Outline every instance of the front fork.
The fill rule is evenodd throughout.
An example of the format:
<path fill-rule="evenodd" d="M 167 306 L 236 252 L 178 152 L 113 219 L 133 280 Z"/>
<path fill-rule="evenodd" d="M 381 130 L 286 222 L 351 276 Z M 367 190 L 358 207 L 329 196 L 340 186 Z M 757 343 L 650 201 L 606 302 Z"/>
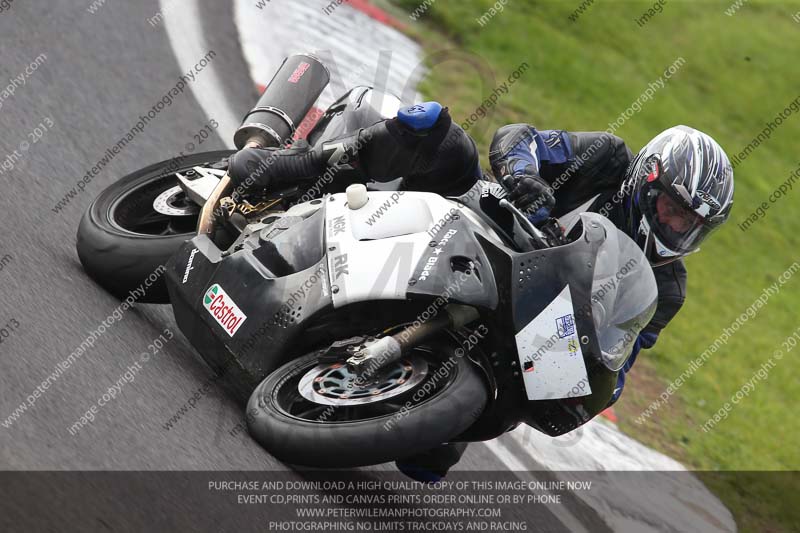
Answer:
<path fill-rule="evenodd" d="M 356 342 L 339 346 L 336 348 L 344 348 L 344 352 L 349 356 L 346 361 L 349 369 L 361 377 L 370 375 L 399 360 L 411 349 L 420 345 L 443 330 L 448 329 L 456 330 L 479 318 L 479 313 L 474 307 L 453 304 L 445 307 L 445 313 L 439 314 L 434 318 L 418 325 L 412 325 L 404 328 L 394 334 L 377 339 L 371 338 L 363 342 Z"/>

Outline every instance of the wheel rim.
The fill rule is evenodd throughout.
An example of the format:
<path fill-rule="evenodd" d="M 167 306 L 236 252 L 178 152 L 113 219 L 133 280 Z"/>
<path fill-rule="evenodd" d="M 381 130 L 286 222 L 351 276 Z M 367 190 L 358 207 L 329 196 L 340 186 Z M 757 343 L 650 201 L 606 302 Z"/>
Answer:
<path fill-rule="evenodd" d="M 355 378 L 346 368 L 343 363 L 319 364 L 313 361 L 286 378 L 272 391 L 265 391 L 273 395 L 274 405 L 285 415 L 302 421 L 331 424 L 365 421 L 397 414 L 401 409 L 410 410 L 434 398 L 446 388 L 455 377 L 456 371 L 452 369 L 442 376 L 438 376 L 438 370 L 442 367 L 429 349 L 420 346 L 402 360 L 389 367 L 373 380 L 363 382 L 356 386 L 349 386 Z M 427 394 L 417 394 L 422 383 L 433 383 L 433 387 L 427 387 Z"/>
<path fill-rule="evenodd" d="M 200 166 L 206 166 L 208 163 L 176 169 L 173 173 L 155 177 L 125 191 L 114 200 L 109 208 L 108 217 L 112 225 L 124 231 L 141 235 L 161 237 L 192 234 L 196 228 L 200 207 L 190 200 L 178 184 L 177 173 Z"/>
<path fill-rule="evenodd" d="M 344 363 L 320 364 L 310 370 L 302 377 L 298 386 L 299 393 L 306 399 L 314 403 L 338 406 L 348 406 L 379 402 L 403 394 L 416 387 L 428 374 L 428 363 L 421 357 L 416 355 L 394 364 L 371 379 L 360 379 Z"/>

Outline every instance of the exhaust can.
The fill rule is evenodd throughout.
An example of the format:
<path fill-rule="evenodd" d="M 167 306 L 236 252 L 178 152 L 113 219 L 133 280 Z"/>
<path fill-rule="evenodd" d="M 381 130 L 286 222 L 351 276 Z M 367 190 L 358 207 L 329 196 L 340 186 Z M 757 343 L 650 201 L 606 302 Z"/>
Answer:
<path fill-rule="evenodd" d="M 270 82 L 254 108 L 248 112 L 234 135 L 234 142 L 237 149 L 241 149 L 249 142 L 254 142 L 263 147 L 281 147 L 293 137 L 300 124 L 330 81 L 330 73 L 320 60 L 309 54 L 300 54 L 287 57 Z"/>

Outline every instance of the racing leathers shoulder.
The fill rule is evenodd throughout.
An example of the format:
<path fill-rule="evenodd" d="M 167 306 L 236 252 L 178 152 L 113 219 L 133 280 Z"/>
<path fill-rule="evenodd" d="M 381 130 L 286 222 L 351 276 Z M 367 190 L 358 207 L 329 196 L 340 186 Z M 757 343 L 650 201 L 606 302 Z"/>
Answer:
<path fill-rule="evenodd" d="M 570 132 L 562 130 L 539 130 L 528 124 L 512 124 L 502 127 L 496 132 L 490 147 L 490 163 L 495 177 L 528 173 L 541 178 L 550 185 L 557 204 L 551 214 L 557 217 L 573 210 L 595 195 L 619 190 L 622 178 L 633 156 L 621 138 L 605 132 Z"/>

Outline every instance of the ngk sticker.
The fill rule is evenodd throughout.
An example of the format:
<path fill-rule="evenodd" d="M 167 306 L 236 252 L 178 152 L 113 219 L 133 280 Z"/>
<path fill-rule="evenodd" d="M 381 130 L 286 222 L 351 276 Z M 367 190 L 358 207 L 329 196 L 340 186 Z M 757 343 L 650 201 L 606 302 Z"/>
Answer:
<path fill-rule="evenodd" d="M 203 303 L 205 307 L 209 312 L 232 338 L 247 317 L 238 307 L 235 303 L 219 284 L 214 284 L 209 288 L 204 297 Z"/>

